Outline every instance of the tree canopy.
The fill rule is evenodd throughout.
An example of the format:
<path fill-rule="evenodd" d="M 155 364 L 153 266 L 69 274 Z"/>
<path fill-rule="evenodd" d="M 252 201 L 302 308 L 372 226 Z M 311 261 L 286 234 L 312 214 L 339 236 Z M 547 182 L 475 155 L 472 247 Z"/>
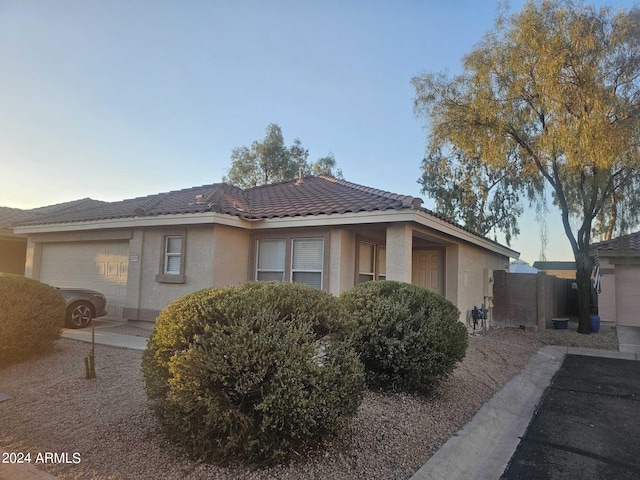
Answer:
<path fill-rule="evenodd" d="M 299 139 L 295 139 L 290 147 L 286 147 L 281 129 L 278 125 L 272 123 L 267 126 L 264 139 L 260 141 L 254 141 L 250 147 L 243 146 L 235 148 L 231 155 L 231 166 L 228 171 L 228 175 L 223 177 L 223 181 L 243 188 L 247 188 L 294 179 L 299 175 L 300 169 L 306 174 L 323 174 L 342 179 L 342 173 L 331 153 L 310 164 L 308 160 L 309 152 L 303 146 Z"/>
<path fill-rule="evenodd" d="M 635 202 L 635 192 L 640 184 L 640 157 L 638 147 L 640 124 L 640 14 L 638 9 L 614 11 L 608 8 L 597 9 L 578 1 L 564 0 L 530 0 L 518 14 L 499 13 L 494 29 L 463 58 L 463 73 L 452 78 L 442 74 L 427 73 L 412 79 L 417 93 L 415 103 L 416 113 L 428 119 L 428 152 L 455 152 L 464 170 L 477 161 L 490 170 L 518 177 L 522 190 L 538 202 L 544 202 L 545 185 L 551 190 L 576 260 L 581 334 L 590 332 L 589 320 L 592 259 L 590 249 L 593 236 L 606 232 L 613 218 L 618 225 L 630 225 L 637 221 L 632 208 L 615 208 Z"/>
<path fill-rule="evenodd" d="M 435 199 L 437 212 L 460 222 L 466 227 L 484 236 L 502 231 L 508 245 L 512 237 L 519 235 L 518 218 L 523 211 L 520 199 L 521 183 L 516 171 L 518 165 L 510 164 L 496 168 L 484 162 L 478 157 L 467 158 L 464 151 L 450 151 L 445 154 L 437 146 L 423 159 L 423 173 L 419 181 L 422 185 L 422 192 Z"/>

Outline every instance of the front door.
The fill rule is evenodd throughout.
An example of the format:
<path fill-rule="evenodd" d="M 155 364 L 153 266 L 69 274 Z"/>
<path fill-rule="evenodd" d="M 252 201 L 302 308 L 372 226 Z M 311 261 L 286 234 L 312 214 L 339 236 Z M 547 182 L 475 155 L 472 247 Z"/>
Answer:
<path fill-rule="evenodd" d="M 412 283 L 435 292 L 444 296 L 444 250 L 414 250 L 412 258 Z"/>

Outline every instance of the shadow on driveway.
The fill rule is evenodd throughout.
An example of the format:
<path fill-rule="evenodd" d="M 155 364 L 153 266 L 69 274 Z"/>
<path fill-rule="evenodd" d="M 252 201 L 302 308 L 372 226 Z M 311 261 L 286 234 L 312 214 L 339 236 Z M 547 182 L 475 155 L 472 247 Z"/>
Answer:
<path fill-rule="evenodd" d="M 560 369 L 554 377 L 537 411 L 501 479 L 505 480 L 526 479 L 612 479 L 619 480 L 640 478 L 640 365 L 637 361 L 576 355 L 567 355 Z"/>

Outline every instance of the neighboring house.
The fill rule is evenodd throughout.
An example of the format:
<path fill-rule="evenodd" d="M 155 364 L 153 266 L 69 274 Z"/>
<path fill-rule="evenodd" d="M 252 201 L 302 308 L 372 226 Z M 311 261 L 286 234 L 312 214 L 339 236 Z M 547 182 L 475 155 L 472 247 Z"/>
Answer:
<path fill-rule="evenodd" d="M 25 262 L 27 241 L 26 237 L 22 237 L 14 235 L 12 225 L 26 218 L 23 210 L 5 207 L 0 207 L 0 272 L 23 275 L 25 268 Z"/>
<path fill-rule="evenodd" d="M 482 303 L 490 274 L 495 269 L 503 270 L 518 253 L 500 244 L 465 229 L 453 222 L 421 207 L 422 199 L 400 195 L 324 176 L 309 177 L 245 190 L 223 183 L 208 185 L 50 214 L 16 224 L 14 234 L 28 237 L 25 275 L 57 286 L 81 286 L 105 292 L 110 314 L 133 320 L 153 321 L 168 304 L 186 294 L 202 288 L 236 285 L 252 280 L 276 280 L 302 282 L 337 295 L 360 282 L 379 279 L 390 279 L 414 283 L 440 293 L 457 305 L 462 312 Z"/>
<path fill-rule="evenodd" d="M 640 326 L 640 231 L 593 245 L 593 249 L 597 251 L 600 265 L 601 281 L 601 293 L 598 297 L 598 310 L 601 321 L 614 322 L 619 325 L 630 326 Z"/>
<path fill-rule="evenodd" d="M 550 275 L 554 275 L 558 278 L 571 279 L 576 279 L 576 263 L 571 261 L 537 261 L 533 263 L 533 267 Z"/>
<path fill-rule="evenodd" d="M 106 203 L 86 198 L 84 199 L 43 207 L 36 208 L 28 210 L 4 207 L 0 207 L 0 272 L 24 275 L 25 271 L 25 262 L 27 246 L 27 237 L 23 235 L 16 235 L 13 230 L 13 225 L 35 220 L 39 218 L 44 218 L 49 215 L 75 211 Z"/>
<path fill-rule="evenodd" d="M 537 268 L 533 267 L 526 262 L 520 259 L 512 261 L 509 265 L 509 273 L 537 274 L 539 271 Z"/>

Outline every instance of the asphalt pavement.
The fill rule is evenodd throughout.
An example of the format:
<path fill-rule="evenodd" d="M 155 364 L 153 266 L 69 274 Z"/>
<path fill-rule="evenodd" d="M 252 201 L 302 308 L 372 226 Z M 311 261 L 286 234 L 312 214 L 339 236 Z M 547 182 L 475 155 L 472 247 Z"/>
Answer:
<path fill-rule="evenodd" d="M 638 361 L 576 355 L 567 355 L 544 395 L 539 407 L 501 479 L 506 480 L 549 479 L 631 480 L 640 478 L 640 365 Z"/>
<path fill-rule="evenodd" d="M 540 349 L 520 372 L 487 402 L 465 426 L 439 449 L 414 475 L 410 480 L 456 480 L 460 479 L 505 480 L 585 479 L 594 480 L 640 479 L 640 362 L 640 327 L 617 327 L 620 352 L 551 346 Z"/>

